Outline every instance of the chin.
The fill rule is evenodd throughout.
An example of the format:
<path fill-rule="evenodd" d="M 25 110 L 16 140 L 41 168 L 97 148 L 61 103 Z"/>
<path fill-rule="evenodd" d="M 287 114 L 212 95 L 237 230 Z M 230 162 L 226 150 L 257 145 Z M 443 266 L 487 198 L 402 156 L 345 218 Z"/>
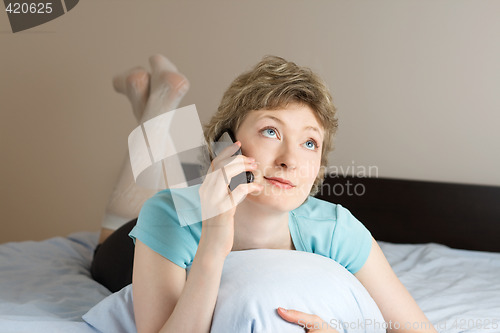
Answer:
<path fill-rule="evenodd" d="M 304 202 L 308 195 L 304 195 L 297 190 L 297 192 L 288 194 L 276 192 L 277 193 L 270 192 L 266 192 L 265 190 L 260 193 L 256 195 L 249 194 L 246 198 L 253 202 L 269 208 L 273 208 L 280 211 L 289 211 L 293 210 L 297 208 Z"/>

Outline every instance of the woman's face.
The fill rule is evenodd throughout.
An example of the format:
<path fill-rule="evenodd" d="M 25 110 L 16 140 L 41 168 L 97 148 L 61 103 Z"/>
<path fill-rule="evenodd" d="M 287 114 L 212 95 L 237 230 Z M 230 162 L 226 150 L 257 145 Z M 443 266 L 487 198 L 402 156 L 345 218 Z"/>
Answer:
<path fill-rule="evenodd" d="M 322 148 L 324 133 L 323 128 L 317 120 L 314 112 L 308 105 L 293 103 L 284 108 L 276 110 L 261 110 L 251 111 L 244 120 L 235 134 L 236 139 L 240 141 L 243 155 L 255 158 L 258 167 L 254 172 L 254 181 L 263 185 L 263 190 L 259 193 L 248 195 L 246 199 L 283 211 L 290 211 L 301 205 L 308 196 L 320 169 Z M 279 181 L 274 181 L 269 178 L 280 178 L 284 181 L 289 181 L 291 186 Z"/>

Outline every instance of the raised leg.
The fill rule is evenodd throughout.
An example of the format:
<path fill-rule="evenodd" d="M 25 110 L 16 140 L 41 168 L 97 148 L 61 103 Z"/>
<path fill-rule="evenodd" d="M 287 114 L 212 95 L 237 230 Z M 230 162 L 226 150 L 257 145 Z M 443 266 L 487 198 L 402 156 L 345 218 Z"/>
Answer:
<path fill-rule="evenodd" d="M 189 82 L 185 76 L 179 73 L 175 65 L 162 55 L 153 55 L 149 59 L 152 70 L 150 74 L 141 67 L 135 67 L 113 78 L 113 85 L 116 91 L 126 95 L 130 102 L 135 116 L 140 124 L 163 113 L 177 108 L 181 100 L 189 89 Z M 137 185 L 134 180 L 128 153 L 123 164 L 119 178 L 111 195 L 102 222 L 102 228 L 99 243 L 103 242 L 113 231 L 129 221 L 137 217 L 144 202 L 157 192 L 157 190 L 146 189 Z"/>

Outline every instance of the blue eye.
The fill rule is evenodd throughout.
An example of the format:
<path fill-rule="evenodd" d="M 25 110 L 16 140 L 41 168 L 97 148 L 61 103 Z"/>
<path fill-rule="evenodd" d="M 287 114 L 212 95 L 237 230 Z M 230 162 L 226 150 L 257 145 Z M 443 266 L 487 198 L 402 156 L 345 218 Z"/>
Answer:
<path fill-rule="evenodd" d="M 277 131 L 274 127 L 268 127 L 266 128 L 265 128 L 260 131 L 265 137 L 281 139 Z M 304 144 L 308 150 L 310 150 L 314 151 L 319 147 L 317 143 L 314 139 L 311 138 L 304 143 Z"/>
<path fill-rule="evenodd" d="M 261 132 L 265 134 L 263 135 L 267 137 L 266 133 L 267 134 L 271 136 L 269 137 L 273 137 L 273 135 L 277 135 L 277 131 L 276 133 L 275 129 L 271 128 L 266 128 L 261 131 Z"/>
<path fill-rule="evenodd" d="M 308 140 L 305 144 L 307 148 L 310 148 L 312 150 L 317 149 L 315 148 L 319 148 L 318 147 L 317 143 L 313 140 Z M 309 146 L 308 144 L 309 142 Z"/>

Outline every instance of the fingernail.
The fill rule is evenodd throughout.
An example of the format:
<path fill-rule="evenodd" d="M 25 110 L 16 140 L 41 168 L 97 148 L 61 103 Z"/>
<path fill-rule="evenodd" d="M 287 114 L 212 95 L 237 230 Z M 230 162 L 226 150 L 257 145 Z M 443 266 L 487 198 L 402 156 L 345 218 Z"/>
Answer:
<path fill-rule="evenodd" d="M 241 142 L 240 141 L 236 141 L 235 144 L 239 146 L 240 148 L 241 146 Z"/>
<path fill-rule="evenodd" d="M 287 310 L 281 307 L 278 308 L 280 309 L 284 312 L 287 312 Z"/>

